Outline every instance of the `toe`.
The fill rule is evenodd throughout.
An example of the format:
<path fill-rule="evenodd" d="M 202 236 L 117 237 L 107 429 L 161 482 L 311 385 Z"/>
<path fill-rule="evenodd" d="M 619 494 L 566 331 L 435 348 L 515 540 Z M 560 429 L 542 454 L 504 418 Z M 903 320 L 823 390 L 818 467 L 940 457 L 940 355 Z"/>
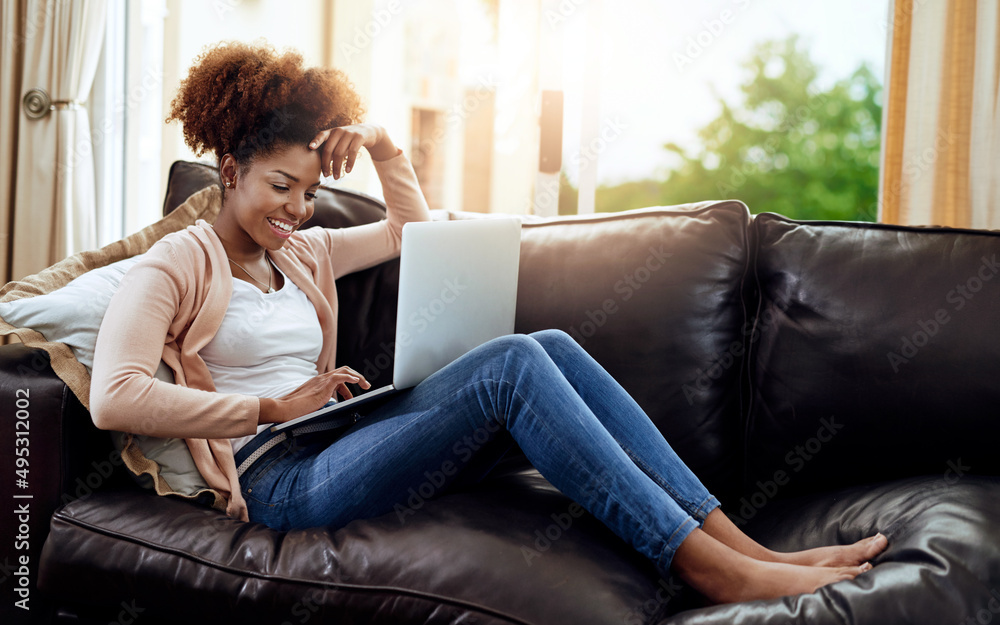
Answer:
<path fill-rule="evenodd" d="M 879 533 L 870 539 L 870 557 L 878 554 L 885 550 L 888 545 L 888 541 L 886 537 L 880 533 Z"/>

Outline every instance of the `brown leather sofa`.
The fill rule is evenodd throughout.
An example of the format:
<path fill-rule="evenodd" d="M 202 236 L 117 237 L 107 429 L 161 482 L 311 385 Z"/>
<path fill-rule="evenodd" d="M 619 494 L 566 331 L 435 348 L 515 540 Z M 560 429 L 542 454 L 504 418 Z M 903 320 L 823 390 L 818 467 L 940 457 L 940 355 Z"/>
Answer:
<path fill-rule="evenodd" d="M 505 439 L 483 457 L 501 461 L 470 468 L 460 485 L 411 507 L 414 514 L 354 521 L 346 526 L 287 532 L 233 520 L 212 509 L 147 493 L 129 480 L 108 439 L 47 365 L 44 353 L 13 345 L 0 348 L 0 497 L 8 508 L 0 517 L 0 618 L 1 622 L 234 623 L 691 624 L 772 623 L 859 624 L 988 622 L 1000 614 L 1000 418 L 999 233 L 850 223 L 795 222 L 770 213 L 753 217 L 740 202 L 727 201 L 524 223 L 516 330 L 562 328 L 572 335 L 630 391 L 680 454 L 723 501 L 723 510 L 763 544 L 783 551 L 853 541 L 881 530 L 891 543 L 872 572 L 804 596 L 712 607 L 674 578 L 660 579 L 653 566 L 548 484 Z M 364 369 L 376 388 L 389 374 L 398 264 L 393 261 L 342 279 L 338 361 Z M 13 456 L 18 389 L 30 389 L 32 495 L 29 514 L 18 517 Z M 371 197 L 324 189 L 314 223 L 335 228 L 380 219 L 384 209 Z M 181 162 L 173 166 L 165 213 L 215 178 L 210 167 Z M 31 612 L 13 607 L 29 593 Z"/>

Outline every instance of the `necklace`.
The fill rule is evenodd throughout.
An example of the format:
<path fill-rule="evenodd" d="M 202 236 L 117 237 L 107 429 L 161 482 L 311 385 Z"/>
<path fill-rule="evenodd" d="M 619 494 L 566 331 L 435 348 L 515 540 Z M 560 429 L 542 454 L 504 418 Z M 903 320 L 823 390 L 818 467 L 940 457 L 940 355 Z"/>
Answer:
<path fill-rule="evenodd" d="M 264 283 L 258 280 L 251 274 L 241 265 L 237 263 L 227 256 L 228 260 L 242 270 L 252 279 L 260 285 L 265 286 Z M 268 290 L 267 293 L 275 293 L 275 290 L 271 287 L 272 277 L 272 271 L 270 262 L 267 262 L 266 256 L 265 259 L 268 265 L 269 275 L 269 280 L 266 286 Z"/>

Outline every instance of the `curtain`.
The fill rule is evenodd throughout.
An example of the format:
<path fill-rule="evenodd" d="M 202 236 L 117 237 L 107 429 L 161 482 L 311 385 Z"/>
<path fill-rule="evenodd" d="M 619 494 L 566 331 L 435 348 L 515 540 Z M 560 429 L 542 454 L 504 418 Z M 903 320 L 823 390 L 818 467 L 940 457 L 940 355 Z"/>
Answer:
<path fill-rule="evenodd" d="M 17 167 L 13 222 L 11 275 L 15 279 L 35 273 L 74 253 L 97 247 L 94 163 L 89 117 L 84 104 L 90 92 L 104 39 L 107 0 L 27 0 L 23 40 L 22 100 L 17 143 Z"/>
<path fill-rule="evenodd" d="M 0 59 L 0 285 L 13 279 L 11 272 L 11 246 L 13 221 L 14 183 L 17 171 L 17 132 L 20 109 L 21 79 L 23 60 L 24 17 L 27 0 L 0 0 L 0 34 L 3 38 Z"/>
<path fill-rule="evenodd" d="M 890 8 L 887 76 L 883 114 L 883 143 L 879 203 L 879 220 L 888 223 L 1000 229 L 1000 13 L 997 0 L 895 0 Z"/>

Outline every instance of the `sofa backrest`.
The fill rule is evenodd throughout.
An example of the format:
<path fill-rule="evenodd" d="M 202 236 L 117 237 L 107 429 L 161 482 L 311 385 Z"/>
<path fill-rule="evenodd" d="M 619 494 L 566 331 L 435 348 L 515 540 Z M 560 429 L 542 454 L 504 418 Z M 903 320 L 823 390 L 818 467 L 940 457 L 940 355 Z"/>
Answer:
<path fill-rule="evenodd" d="M 783 472 L 786 492 L 863 483 L 919 474 L 941 475 L 944 481 L 960 479 L 966 472 L 995 473 L 1000 466 L 994 440 L 1000 385 L 1000 232 L 836 222 L 799 222 L 764 213 L 753 220 L 755 281 L 760 290 L 748 368 L 752 399 L 747 424 L 748 492 L 754 492 Z"/>
<path fill-rule="evenodd" d="M 568 332 L 626 389 L 651 418 L 677 452 L 722 499 L 738 487 L 741 470 L 740 384 L 747 316 L 743 292 L 749 252 L 747 237 L 750 214 L 741 202 L 727 201 L 648 209 L 525 224 L 522 229 L 521 261 L 515 330 L 523 333 L 554 327 Z"/>

